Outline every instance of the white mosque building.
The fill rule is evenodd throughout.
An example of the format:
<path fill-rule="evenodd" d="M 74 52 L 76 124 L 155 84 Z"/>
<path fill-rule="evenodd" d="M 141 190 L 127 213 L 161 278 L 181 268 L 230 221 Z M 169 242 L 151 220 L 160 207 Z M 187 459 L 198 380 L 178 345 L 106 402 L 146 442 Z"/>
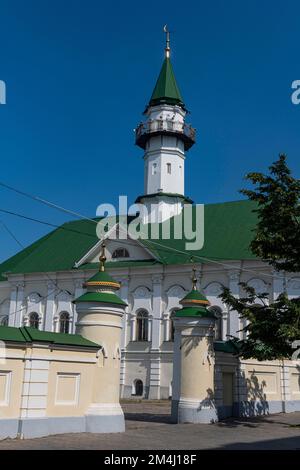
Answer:
<path fill-rule="evenodd" d="M 144 226 L 152 225 L 161 228 L 172 221 L 169 240 L 160 235 L 149 239 L 119 236 L 123 229 L 118 221 L 105 235 L 107 267 L 112 277 L 122 284 L 118 295 L 127 305 L 123 318 L 121 352 L 121 396 L 127 398 L 138 396 L 151 399 L 164 399 L 172 396 L 172 377 L 174 330 L 172 316 L 180 306 L 179 302 L 191 289 L 191 262 L 195 263 L 197 281 L 218 317 L 216 332 L 216 341 L 226 340 L 228 335 L 241 336 L 242 323 L 236 311 L 229 312 L 218 297 L 223 286 L 229 287 L 235 296 L 241 294 L 240 281 L 246 282 L 260 292 L 268 292 L 271 301 L 285 289 L 291 297 L 300 295 L 300 275 L 274 272 L 271 267 L 258 259 L 248 250 L 256 220 L 252 202 L 246 200 L 204 205 L 204 245 L 198 249 L 186 249 L 186 238 L 176 238 L 174 221 L 190 207 L 195 220 L 197 214 L 196 207 L 186 195 L 184 184 L 185 160 L 197 140 L 195 130 L 185 121 L 187 110 L 176 82 L 170 58 L 170 49 L 168 40 L 163 65 L 150 100 L 144 113 L 144 121 L 136 128 L 136 143 L 144 152 L 144 194 L 137 197 L 136 203 L 149 209 L 140 213 Z M 0 323 L 16 327 L 30 326 L 42 330 L 52 332 L 74 333 L 77 320 L 76 306 L 73 301 L 85 293 L 84 284 L 97 272 L 102 240 L 97 237 L 96 229 L 99 218 L 71 221 L 54 230 L 0 265 Z"/>

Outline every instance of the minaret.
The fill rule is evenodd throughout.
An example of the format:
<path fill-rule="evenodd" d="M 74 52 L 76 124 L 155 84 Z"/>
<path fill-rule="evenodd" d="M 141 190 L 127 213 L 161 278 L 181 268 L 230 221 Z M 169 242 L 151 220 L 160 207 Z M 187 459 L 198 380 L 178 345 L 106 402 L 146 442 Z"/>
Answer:
<path fill-rule="evenodd" d="M 185 151 L 189 150 L 195 142 L 195 129 L 185 123 L 187 111 L 177 85 L 170 58 L 170 33 L 165 25 L 166 39 L 165 58 L 152 95 L 144 113 L 147 119 L 136 128 L 136 144 L 144 150 L 144 195 L 137 198 L 136 202 L 141 203 L 148 207 L 152 205 L 157 206 L 152 211 L 148 210 L 148 216 L 144 217 L 144 223 L 151 222 L 160 222 L 180 213 L 184 204 L 193 202 L 184 196 L 184 171 Z"/>
<path fill-rule="evenodd" d="M 214 351 L 213 347 L 215 320 L 215 315 L 208 309 L 209 301 L 196 287 L 197 279 L 193 268 L 192 290 L 180 302 L 183 308 L 177 311 L 174 318 L 175 336 L 174 341 L 173 374 L 172 417 L 174 422 L 183 423 L 210 423 L 218 420 L 214 397 Z"/>
<path fill-rule="evenodd" d="M 88 432 L 121 432 L 125 430 L 124 416 L 119 401 L 120 377 L 120 359 L 122 319 L 127 304 L 116 295 L 116 291 L 120 288 L 120 284 L 105 272 L 105 246 L 103 242 L 100 260 L 100 270 L 83 285 L 88 289 L 85 293 L 74 301 L 78 315 L 78 321 L 76 325 L 76 333 L 100 345 L 101 351 L 95 371 L 93 383 L 91 383 L 91 404 L 86 413 L 86 424 Z"/>

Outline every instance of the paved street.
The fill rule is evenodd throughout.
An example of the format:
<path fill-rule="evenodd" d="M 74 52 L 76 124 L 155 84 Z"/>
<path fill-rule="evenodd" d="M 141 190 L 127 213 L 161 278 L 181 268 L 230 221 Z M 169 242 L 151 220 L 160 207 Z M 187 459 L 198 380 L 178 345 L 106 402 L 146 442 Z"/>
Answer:
<path fill-rule="evenodd" d="M 121 434 L 75 434 L 59 435 L 37 439 L 23 440 L 6 440 L 0 442 L 0 450 L 7 449 L 105 449 L 109 450 L 158 449 L 168 450 L 175 449 L 300 449 L 300 412 L 285 415 L 281 414 L 252 419 L 229 419 L 218 424 L 202 425 L 177 425 L 170 423 L 170 402 L 144 402 L 142 403 L 122 403 L 126 418 L 126 432 Z"/>

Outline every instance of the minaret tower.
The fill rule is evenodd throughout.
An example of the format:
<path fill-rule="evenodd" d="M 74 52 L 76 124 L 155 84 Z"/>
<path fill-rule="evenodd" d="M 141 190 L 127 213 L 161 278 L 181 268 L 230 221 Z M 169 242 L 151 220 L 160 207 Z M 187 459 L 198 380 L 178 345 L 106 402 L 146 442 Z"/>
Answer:
<path fill-rule="evenodd" d="M 189 150 L 195 142 L 195 129 L 185 123 L 185 119 L 187 112 L 177 84 L 170 59 L 170 33 L 165 25 L 164 30 L 166 34 L 165 58 L 152 95 L 144 113 L 147 119 L 136 128 L 136 144 L 144 149 L 144 195 L 137 198 L 136 202 L 144 204 L 148 209 L 147 214 L 144 218 L 144 223 L 151 222 L 161 222 L 181 212 L 184 203 L 193 202 L 184 196 L 184 171 L 185 151 Z"/>

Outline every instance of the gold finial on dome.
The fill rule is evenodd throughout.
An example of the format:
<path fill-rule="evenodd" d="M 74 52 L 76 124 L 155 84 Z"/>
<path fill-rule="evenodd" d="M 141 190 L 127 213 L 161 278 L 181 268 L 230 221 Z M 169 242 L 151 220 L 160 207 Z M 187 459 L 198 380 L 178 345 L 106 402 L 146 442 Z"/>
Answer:
<path fill-rule="evenodd" d="M 105 264 L 106 260 L 105 251 L 106 246 L 104 241 L 103 240 L 101 247 L 101 253 L 99 258 L 100 264 L 100 271 L 103 272 L 105 271 Z"/>
<path fill-rule="evenodd" d="M 167 23 L 165 26 L 164 24 L 163 30 L 166 34 L 166 42 L 165 53 L 165 57 L 168 58 L 170 57 L 170 31 L 168 29 Z"/>
<path fill-rule="evenodd" d="M 193 270 L 192 268 L 193 273 L 192 280 L 192 290 L 197 290 L 197 284 L 196 269 L 195 264 L 193 264 Z M 194 263 L 194 261 L 193 257 L 191 257 L 191 262 Z"/>
<path fill-rule="evenodd" d="M 194 265 L 193 270 L 192 286 L 193 291 L 194 290 L 197 290 L 197 284 L 196 269 Z"/>

